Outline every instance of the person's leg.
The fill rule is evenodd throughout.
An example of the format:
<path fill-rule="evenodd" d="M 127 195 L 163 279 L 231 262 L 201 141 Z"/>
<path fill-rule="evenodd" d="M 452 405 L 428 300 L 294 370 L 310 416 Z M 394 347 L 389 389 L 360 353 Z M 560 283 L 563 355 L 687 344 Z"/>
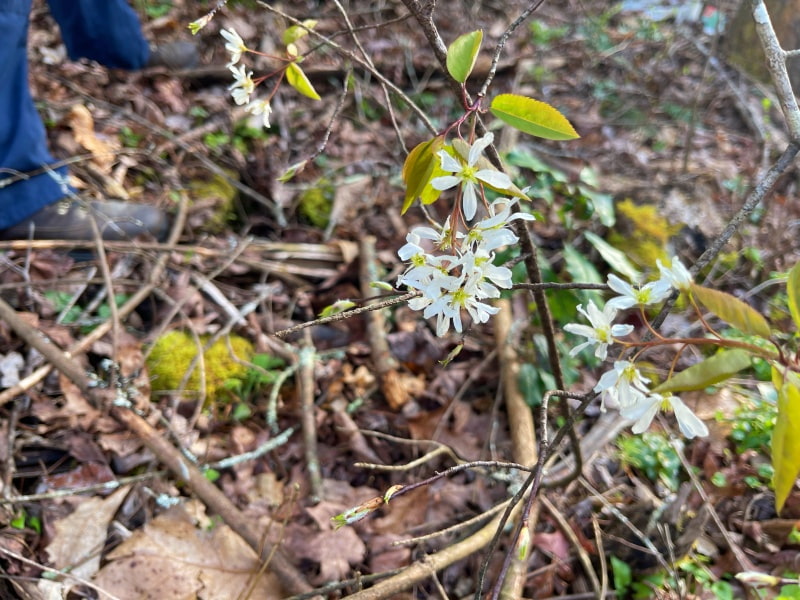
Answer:
<path fill-rule="evenodd" d="M 55 161 L 47 149 L 47 141 L 44 126 L 36 109 L 28 87 L 27 48 L 28 17 L 32 0 L 0 0 L 0 97 L 0 187 L 0 225 L 0 230 L 13 225 L 32 215 L 45 206 L 55 202 L 63 196 L 61 185 L 48 173 L 23 178 L 12 184 L 3 186 L 4 180 L 39 169 Z M 57 169 L 59 175 L 66 178 L 66 169 Z"/>
<path fill-rule="evenodd" d="M 86 58 L 97 61 L 107 67 L 134 70 L 143 68 L 147 65 L 150 54 L 148 43 L 143 35 L 139 18 L 126 0 L 48 0 L 51 13 L 59 25 L 70 59 Z"/>

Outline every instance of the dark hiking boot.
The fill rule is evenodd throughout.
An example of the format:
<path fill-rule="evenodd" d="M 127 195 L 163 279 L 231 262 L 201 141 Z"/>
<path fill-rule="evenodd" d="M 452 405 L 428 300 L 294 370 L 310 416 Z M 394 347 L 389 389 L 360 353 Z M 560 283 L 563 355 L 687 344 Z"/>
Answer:
<path fill-rule="evenodd" d="M 161 66 L 173 70 L 179 70 L 192 68 L 197 66 L 199 62 L 199 55 L 197 47 L 195 43 L 187 41 L 174 41 L 151 47 L 150 56 L 146 67 L 153 67 Z"/>
<path fill-rule="evenodd" d="M 120 201 L 98 201 L 84 202 L 69 200 L 63 200 L 47 206 L 27 219 L 9 228 L 0 231 L 0 240 L 23 239 L 60 240 L 93 240 L 95 235 L 90 219 L 94 219 L 103 239 L 110 241 L 128 240 L 143 234 L 150 235 L 163 242 L 168 232 L 169 220 L 164 212 L 153 206 Z"/>

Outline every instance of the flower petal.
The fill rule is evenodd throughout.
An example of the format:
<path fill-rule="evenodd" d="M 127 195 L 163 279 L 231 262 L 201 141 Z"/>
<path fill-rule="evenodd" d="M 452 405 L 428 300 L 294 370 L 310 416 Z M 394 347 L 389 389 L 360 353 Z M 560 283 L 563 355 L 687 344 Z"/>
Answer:
<path fill-rule="evenodd" d="M 433 188 L 437 190 L 442 191 L 453 188 L 461 183 L 461 181 L 458 177 L 454 176 L 441 176 L 432 179 L 430 183 Z"/>
<path fill-rule="evenodd" d="M 512 184 L 511 180 L 507 174 L 491 169 L 483 169 L 476 172 L 475 176 L 478 179 L 497 189 L 508 189 Z"/>
<path fill-rule="evenodd" d="M 468 166 L 474 166 L 480 156 L 487 147 L 493 143 L 494 137 L 492 132 L 487 133 L 481 138 L 475 141 L 471 147 L 468 156 Z"/>

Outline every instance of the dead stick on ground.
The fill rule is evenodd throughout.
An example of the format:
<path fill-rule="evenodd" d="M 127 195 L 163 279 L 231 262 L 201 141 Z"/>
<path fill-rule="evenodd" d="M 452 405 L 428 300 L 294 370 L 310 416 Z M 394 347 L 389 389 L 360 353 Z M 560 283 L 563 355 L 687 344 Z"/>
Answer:
<path fill-rule="evenodd" d="M 314 373 L 317 356 L 309 330 L 305 330 L 304 345 L 300 351 L 298 357 L 297 387 L 301 409 L 301 420 L 305 450 L 306 465 L 309 473 L 310 492 L 310 501 L 316 504 L 322 499 L 322 479 L 317 447 L 317 435 L 315 413 L 314 393 L 315 387 Z"/>
<path fill-rule="evenodd" d="M 501 299 L 496 302 L 499 311 L 495 316 L 495 338 L 508 421 L 512 439 L 513 455 L 515 462 L 529 466 L 535 465 L 537 461 L 536 437 L 532 412 L 519 388 L 519 360 L 515 347 L 515 337 L 512 328 L 513 322 L 512 305 L 509 299 Z M 509 575 L 504 581 L 500 597 L 509 599 L 521 598 L 526 579 L 528 556 L 528 552 L 521 553 L 514 551 L 508 571 Z M 532 539 L 538 516 L 538 499 L 527 523 L 528 532 Z"/>
<path fill-rule="evenodd" d="M 260 528 L 254 526 L 254 521 L 239 511 L 221 491 L 203 475 L 196 465 L 188 461 L 145 420 L 126 407 L 114 404 L 114 390 L 93 387 L 89 377 L 80 365 L 61 351 L 47 338 L 24 321 L 9 304 L 0 298 L 0 316 L 17 335 L 29 345 L 39 351 L 54 367 L 68 378 L 96 405 L 108 407 L 110 414 L 139 437 L 161 462 L 176 476 L 185 481 L 201 501 L 213 512 L 217 514 L 262 557 L 269 556 L 273 551 L 272 545 L 266 541 Z M 311 588 L 302 575 L 281 552 L 276 552 L 271 556 L 270 569 L 289 592 L 294 594 L 310 592 Z"/>

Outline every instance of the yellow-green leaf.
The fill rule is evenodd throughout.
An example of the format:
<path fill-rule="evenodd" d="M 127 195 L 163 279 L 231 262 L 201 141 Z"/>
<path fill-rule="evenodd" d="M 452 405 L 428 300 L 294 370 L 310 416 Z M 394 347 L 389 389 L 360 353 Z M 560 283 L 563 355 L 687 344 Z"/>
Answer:
<path fill-rule="evenodd" d="M 780 512 L 786 500 L 791 492 L 800 473 L 800 408 L 800 378 L 795 373 L 788 373 L 785 380 L 777 369 L 773 369 L 773 381 L 778 391 L 778 411 L 776 423 L 773 431 L 772 444 L 773 486 L 775 493 L 776 510 Z"/>
<path fill-rule="evenodd" d="M 590 231 L 584 231 L 584 235 L 589 242 L 593 245 L 607 263 L 615 270 L 631 281 L 636 281 L 640 279 L 641 274 L 631 262 L 626 254 L 617 248 L 608 243 L 604 239 Z"/>
<path fill-rule="evenodd" d="M 285 183 L 289 181 L 295 177 L 299 173 L 303 171 L 307 164 L 308 160 L 302 160 L 289 166 L 277 179 L 279 182 Z"/>
<path fill-rule="evenodd" d="M 318 21 L 313 19 L 307 19 L 302 22 L 302 25 L 293 25 L 287 28 L 282 37 L 283 44 L 288 46 L 308 34 L 308 30 L 314 28 Z"/>
<path fill-rule="evenodd" d="M 788 275 L 787 283 L 788 305 L 796 330 L 800 333 L 800 261 L 793 266 Z"/>
<path fill-rule="evenodd" d="M 704 287 L 694 283 L 691 286 L 691 293 L 702 305 L 722 319 L 745 333 L 761 336 L 765 339 L 769 339 L 771 331 L 766 319 L 757 311 L 749 305 L 728 293 Z"/>
<path fill-rule="evenodd" d="M 286 72 L 286 77 L 287 81 L 292 87 L 305 96 L 315 100 L 320 100 L 321 98 L 315 90 L 302 69 L 294 62 L 288 64 Z"/>
<path fill-rule="evenodd" d="M 458 37 L 447 49 L 446 62 L 447 69 L 450 75 L 458 82 L 463 83 L 467 80 L 474 67 L 482 41 L 483 34 L 482 30 L 477 30 Z"/>
<path fill-rule="evenodd" d="M 702 389 L 708 386 L 724 381 L 744 369 L 750 366 L 751 362 L 750 354 L 743 349 L 723 350 L 701 362 L 694 365 L 676 374 L 668 380 L 651 390 L 656 393 L 669 393 Z"/>
<path fill-rule="evenodd" d="M 439 157 L 435 155 L 444 145 L 444 140 L 441 135 L 419 144 L 409 152 L 402 169 L 402 177 L 406 187 L 405 198 L 401 213 L 405 213 L 418 197 L 425 204 L 429 204 L 435 201 L 441 193 L 429 185 L 431 179 L 444 173 L 441 168 Z"/>
<path fill-rule="evenodd" d="M 546 103 L 528 97 L 512 94 L 501 94 L 494 98 L 489 109 L 495 116 L 509 125 L 525 133 L 546 139 L 559 140 L 566 140 L 575 139 L 580 137 L 571 124 L 558 110 Z"/>
<path fill-rule="evenodd" d="M 470 144 L 459 138 L 452 139 L 452 146 L 457 154 L 463 162 L 467 163 L 470 148 Z M 520 190 L 517 186 L 512 183 L 511 187 L 506 189 L 498 189 L 488 185 L 482 182 L 482 184 L 505 196 L 512 196 L 524 200 L 530 201 L 530 198 Z M 479 170 L 485 169 L 496 170 L 496 169 L 489 159 L 481 155 L 478 159 L 475 168 Z"/>

